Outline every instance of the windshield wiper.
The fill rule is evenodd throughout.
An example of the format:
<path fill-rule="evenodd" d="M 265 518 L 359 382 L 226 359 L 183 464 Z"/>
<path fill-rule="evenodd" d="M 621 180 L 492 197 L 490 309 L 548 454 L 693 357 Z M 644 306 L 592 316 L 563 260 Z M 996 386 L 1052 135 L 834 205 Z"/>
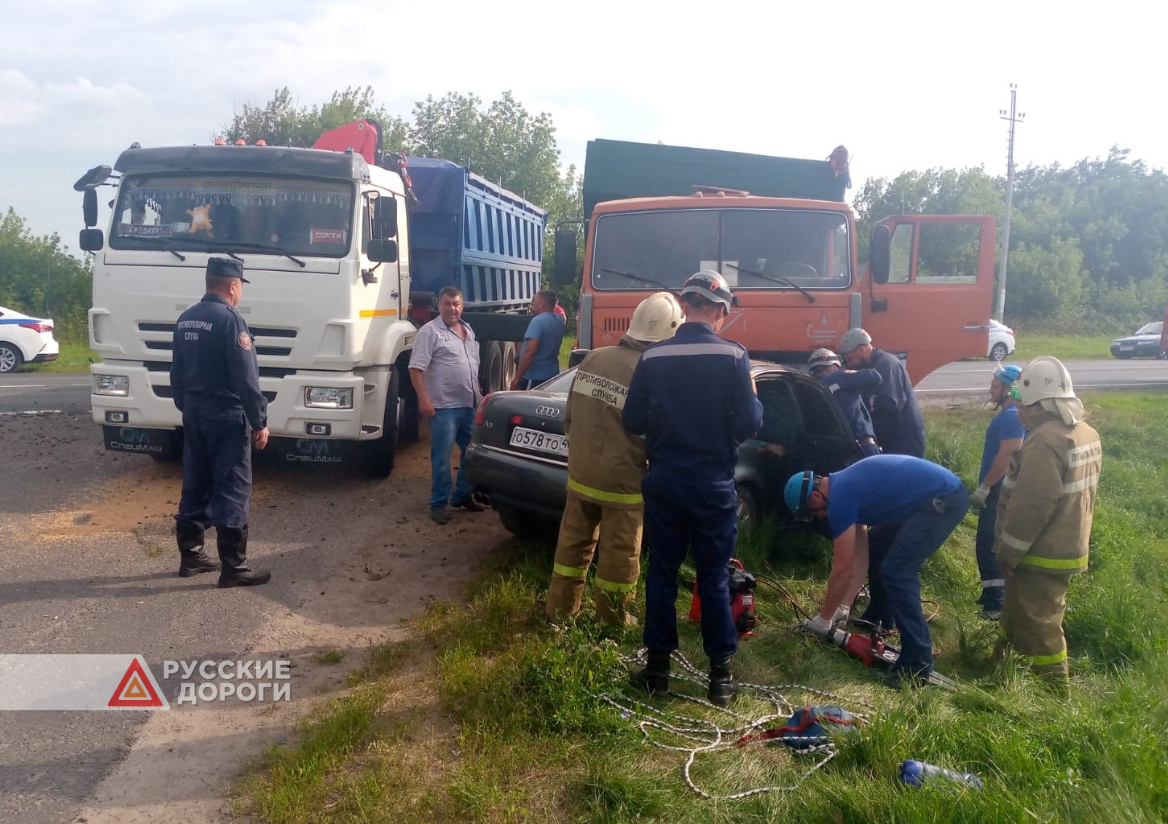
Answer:
<path fill-rule="evenodd" d="M 273 253 L 284 257 L 299 265 L 302 269 L 306 266 L 305 262 L 296 257 L 279 247 L 269 245 L 261 243 L 249 242 L 233 242 L 231 245 L 237 248 L 265 253 Z M 233 257 L 237 257 L 231 252 L 225 252 Z"/>
<path fill-rule="evenodd" d="M 792 288 L 806 297 L 810 303 L 814 304 L 816 300 L 815 296 L 805 289 L 792 281 L 781 276 L 772 276 L 731 263 L 724 264 L 731 267 L 740 272 Z"/>
<path fill-rule="evenodd" d="M 222 241 L 185 234 L 181 240 L 181 244 L 193 244 L 206 247 L 208 252 L 224 254 L 243 263 L 244 261 L 233 249 L 249 250 L 258 252 L 275 254 L 285 257 L 304 268 L 306 263 L 280 248 L 261 243 L 252 242 Z M 185 261 L 185 257 L 180 254 L 173 248 L 173 244 L 180 243 L 179 238 L 173 236 L 167 239 L 167 245 L 165 249 Z"/>
<path fill-rule="evenodd" d="M 660 287 L 662 289 L 676 295 L 673 288 L 666 285 L 660 282 L 634 273 L 630 273 L 605 267 L 600 267 L 600 271 L 613 274 L 633 281 L 637 281 Z"/>

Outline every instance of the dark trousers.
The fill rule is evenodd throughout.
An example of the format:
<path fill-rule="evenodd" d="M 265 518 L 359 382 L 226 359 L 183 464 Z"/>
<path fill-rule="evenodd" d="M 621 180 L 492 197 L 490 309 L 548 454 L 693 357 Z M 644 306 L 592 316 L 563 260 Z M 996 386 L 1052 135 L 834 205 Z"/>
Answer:
<path fill-rule="evenodd" d="M 927 674 L 932 671 L 932 643 L 922 609 L 919 571 L 925 560 L 937 551 L 964 516 L 969 506 L 968 491 L 963 483 L 957 491 L 946 496 L 927 500 L 910 517 L 894 529 L 875 529 L 876 540 L 869 539 L 869 587 L 871 601 L 864 620 L 882 621 L 887 629 L 891 620 L 900 632 L 901 654 L 895 669 L 916 674 Z"/>
<path fill-rule="evenodd" d="M 982 585 L 981 603 L 984 611 L 993 612 L 1002 610 L 1005 584 L 994 549 L 995 543 L 995 527 L 1001 483 L 992 488 L 985 501 L 985 505 L 979 514 L 975 540 L 976 558 Z"/>
<path fill-rule="evenodd" d="M 701 604 L 701 626 L 704 650 L 711 660 L 732 656 L 737 650 L 737 633 L 731 616 L 727 566 L 732 557 L 737 533 L 737 497 L 733 481 L 713 482 L 702 478 L 684 477 L 651 470 L 641 485 L 645 502 L 644 533 L 650 551 L 646 588 L 646 614 L 643 638 L 645 646 L 652 651 L 672 651 L 678 648 L 676 601 L 678 593 L 677 573 L 689 550 L 692 554 L 697 573 L 697 583 Z"/>
<path fill-rule="evenodd" d="M 201 530 L 211 526 L 239 529 L 247 528 L 252 481 L 250 428 L 241 409 L 232 409 L 187 397 L 183 413 L 184 439 L 182 492 L 176 522 L 181 526 Z"/>

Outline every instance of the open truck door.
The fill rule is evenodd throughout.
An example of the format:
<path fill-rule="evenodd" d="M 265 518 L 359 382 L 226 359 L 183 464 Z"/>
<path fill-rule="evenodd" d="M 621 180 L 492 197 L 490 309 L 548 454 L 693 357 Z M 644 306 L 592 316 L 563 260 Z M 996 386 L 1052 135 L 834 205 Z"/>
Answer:
<path fill-rule="evenodd" d="M 862 314 L 864 326 L 878 348 L 897 353 L 912 352 L 905 362 L 914 385 L 940 366 L 969 357 L 987 358 L 994 278 L 995 232 L 993 216 L 918 215 L 892 217 L 878 223 L 873 232 Z"/>

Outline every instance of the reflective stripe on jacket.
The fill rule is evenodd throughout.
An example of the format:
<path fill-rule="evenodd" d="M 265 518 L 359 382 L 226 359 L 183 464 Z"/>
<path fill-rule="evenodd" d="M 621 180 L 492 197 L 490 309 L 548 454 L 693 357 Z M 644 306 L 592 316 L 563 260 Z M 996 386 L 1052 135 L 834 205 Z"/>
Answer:
<path fill-rule="evenodd" d="M 646 471 L 646 449 L 644 440 L 624 429 L 621 418 L 631 379 L 644 348 L 642 343 L 626 337 L 618 345 L 599 348 L 589 353 L 579 365 L 567 398 L 564 426 L 569 438 L 568 487 L 586 499 L 605 505 L 634 508 L 642 506 L 641 483 Z"/>
<path fill-rule="evenodd" d="M 1031 431 L 1013 458 L 1008 472 L 1002 483 L 996 527 L 996 552 L 1000 562 L 1011 568 L 1023 564 L 1032 570 L 1063 575 L 1086 571 L 1095 497 L 1101 470 L 1102 451 L 1098 433 L 1084 422 L 1070 428 L 1057 419 L 1050 419 Z"/>

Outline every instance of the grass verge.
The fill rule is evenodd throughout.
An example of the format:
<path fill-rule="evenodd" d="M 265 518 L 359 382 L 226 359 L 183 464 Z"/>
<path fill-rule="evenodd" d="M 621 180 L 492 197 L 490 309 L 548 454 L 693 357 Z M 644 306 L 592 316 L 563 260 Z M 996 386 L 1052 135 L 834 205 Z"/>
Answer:
<path fill-rule="evenodd" d="M 1101 359 L 1111 359 L 1110 345 L 1114 338 L 1103 336 L 1065 336 L 1019 332 L 1017 340 L 1017 351 L 1006 360 L 1013 362 L 1024 362 L 1041 355 L 1052 355 L 1062 360 Z"/>
<path fill-rule="evenodd" d="M 574 624 L 555 629 L 544 622 L 537 599 L 547 585 L 553 548 L 546 543 L 507 543 L 473 585 L 466 604 L 435 603 L 415 623 L 412 641 L 379 648 L 355 677 L 352 695 L 332 703 L 305 725 L 299 745 L 272 749 L 241 791 L 238 810 L 271 822 L 695 822 L 1162 821 L 1168 814 L 1168 700 L 1162 686 L 1168 675 L 1168 503 L 1164 498 L 1168 445 L 1163 441 L 1160 397 L 1110 392 L 1086 399 L 1106 450 L 1089 570 L 1071 586 L 1066 624 L 1074 684 L 1070 698 L 1053 696 L 1013 659 L 991 668 L 987 657 L 997 628 L 976 617 L 977 572 L 973 557 L 974 520 L 970 516 L 924 569 L 924 591 L 941 606 L 932 626 L 939 670 L 963 682 L 959 692 L 895 693 L 875 685 L 859 662 L 791 633 L 792 611 L 766 588 L 758 591 L 759 630 L 734 659 L 738 677 L 754 683 L 799 683 L 840 693 L 845 704 L 867 701 L 877 708 L 863 732 L 842 742 L 838 757 L 791 793 L 774 792 L 738 801 L 703 801 L 686 789 L 680 773 L 684 755 L 646 746 L 635 729 L 598 696 L 625 692 L 621 653 L 637 649 L 636 630 L 612 637 L 594 622 L 590 606 Z M 751 569 L 777 579 L 807 605 L 822 595 L 830 547 L 818 536 L 781 534 L 765 525 L 736 552 Z M 806 767 L 780 746 L 724 750 L 696 762 L 702 785 L 718 794 L 794 780 Z M 972 481 L 988 415 L 965 409 L 928 412 L 930 456 Z M 912 790 L 896 781 L 897 765 L 907 757 L 981 775 L 984 792 L 946 783 Z M 680 602 L 682 652 L 704 666 L 699 633 L 683 619 L 689 598 L 683 586 Z M 700 715 L 705 711 L 681 700 L 653 700 L 652 705 L 673 713 Z M 752 717 L 767 710 L 749 697 L 735 707 Z"/>

